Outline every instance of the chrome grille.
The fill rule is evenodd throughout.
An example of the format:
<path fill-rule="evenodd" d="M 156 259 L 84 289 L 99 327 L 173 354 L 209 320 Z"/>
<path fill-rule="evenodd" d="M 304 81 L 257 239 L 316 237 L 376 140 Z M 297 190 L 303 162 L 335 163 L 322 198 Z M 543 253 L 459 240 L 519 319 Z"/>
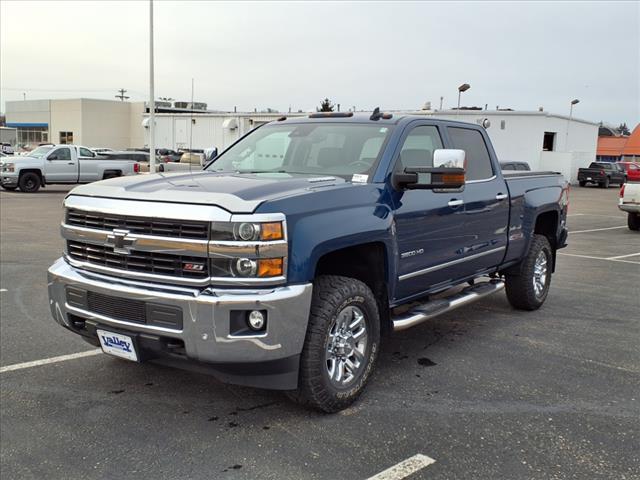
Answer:
<path fill-rule="evenodd" d="M 66 209 L 66 224 L 101 230 L 125 229 L 135 234 L 206 240 L 209 238 L 209 222 L 188 221 L 141 217 L 135 217 L 92 212 L 75 209 Z"/>
<path fill-rule="evenodd" d="M 208 278 L 208 263 L 205 258 L 198 257 L 132 250 L 130 254 L 126 255 L 115 253 L 112 247 L 67 240 L 67 252 L 70 258 L 87 263 L 128 271 L 140 272 L 159 275 L 197 279 Z M 196 271 L 184 268 L 188 265 L 203 265 L 203 271 Z"/>

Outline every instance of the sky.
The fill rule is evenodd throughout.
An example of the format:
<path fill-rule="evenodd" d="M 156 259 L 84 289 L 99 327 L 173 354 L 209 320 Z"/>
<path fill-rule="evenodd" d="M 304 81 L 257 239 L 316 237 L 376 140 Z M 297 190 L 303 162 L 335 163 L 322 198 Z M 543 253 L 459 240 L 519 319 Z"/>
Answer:
<path fill-rule="evenodd" d="M 247 111 L 271 109 L 313 111 L 326 96 L 343 109 L 370 110 L 379 105 L 383 110 L 419 109 L 428 101 L 437 109 L 442 95 L 444 108 L 456 107 L 458 85 L 468 82 L 472 87 L 462 95 L 462 105 L 523 110 L 544 110 L 567 115 L 571 99 L 580 99 L 573 116 L 596 122 L 637 124 L 640 120 L 640 2 L 383 2 L 181 2 L 158 0 L 154 2 L 156 96 L 190 101 L 192 77 L 195 85 L 194 100 L 207 102 L 210 109 Z M 133 101 L 147 100 L 149 88 L 149 1 L 52 1 L 38 2 L 1 0 L 0 5 L 0 110 L 8 100 L 51 98 L 114 98 L 118 89 L 125 88 Z"/>

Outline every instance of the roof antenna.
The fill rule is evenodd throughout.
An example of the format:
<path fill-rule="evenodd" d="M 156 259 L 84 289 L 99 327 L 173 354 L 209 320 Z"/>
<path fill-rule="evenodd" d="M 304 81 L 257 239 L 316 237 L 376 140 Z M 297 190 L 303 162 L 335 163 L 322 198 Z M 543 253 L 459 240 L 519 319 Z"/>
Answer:
<path fill-rule="evenodd" d="M 376 121 L 380 119 L 382 116 L 382 114 L 380 112 L 380 108 L 378 107 L 376 107 L 373 111 L 372 115 L 370 116 L 370 120 Z"/>
<path fill-rule="evenodd" d="M 192 149 L 193 131 L 193 126 L 194 122 L 193 113 L 194 91 L 194 78 L 192 78 L 191 87 L 191 100 L 190 111 L 191 109 L 190 118 L 190 128 L 189 151 L 189 171 L 193 181 L 192 167 L 193 153 Z"/>

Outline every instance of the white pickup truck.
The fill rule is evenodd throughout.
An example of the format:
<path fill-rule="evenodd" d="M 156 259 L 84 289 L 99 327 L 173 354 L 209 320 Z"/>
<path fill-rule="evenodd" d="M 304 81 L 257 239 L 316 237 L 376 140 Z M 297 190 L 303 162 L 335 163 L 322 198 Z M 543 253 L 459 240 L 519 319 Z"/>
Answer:
<path fill-rule="evenodd" d="M 640 182 L 628 182 L 623 184 L 620 190 L 619 207 L 620 210 L 627 212 L 628 216 L 628 226 L 630 230 L 640 230 Z"/>
<path fill-rule="evenodd" d="M 98 156 L 87 147 L 72 145 L 47 145 L 38 147 L 27 155 L 4 157 L 0 163 L 0 184 L 4 190 L 14 190 L 19 187 L 22 192 L 32 193 L 36 192 L 47 184 L 69 184 L 88 183 L 99 180 L 116 177 L 137 174 L 140 170 L 140 165 L 136 162 L 129 160 L 114 160 Z"/>

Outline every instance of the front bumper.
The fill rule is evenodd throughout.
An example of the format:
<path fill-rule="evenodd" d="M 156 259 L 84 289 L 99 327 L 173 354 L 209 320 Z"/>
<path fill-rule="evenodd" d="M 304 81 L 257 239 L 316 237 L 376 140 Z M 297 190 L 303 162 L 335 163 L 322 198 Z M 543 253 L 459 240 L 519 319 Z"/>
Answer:
<path fill-rule="evenodd" d="M 1 172 L 0 175 L 0 181 L 1 185 L 10 187 L 14 187 L 18 185 L 18 175 L 12 172 Z"/>
<path fill-rule="evenodd" d="M 96 341 L 95 331 L 98 327 L 136 336 L 143 356 L 174 360 L 186 360 L 211 366 L 213 374 L 228 382 L 277 389 L 294 389 L 297 383 L 297 360 L 301 352 L 306 332 L 312 292 L 312 284 L 293 285 L 263 289 L 240 290 L 198 289 L 128 281 L 74 268 L 61 258 L 48 270 L 48 285 L 51 311 L 56 322 L 68 329 L 91 340 Z M 166 327 L 115 318 L 80 307 L 67 297 L 69 288 L 107 296 L 122 305 L 131 300 L 182 311 L 182 326 Z M 267 310 L 267 331 L 253 335 L 249 334 L 235 335 L 231 333 L 231 318 L 236 312 L 255 309 Z"/>

